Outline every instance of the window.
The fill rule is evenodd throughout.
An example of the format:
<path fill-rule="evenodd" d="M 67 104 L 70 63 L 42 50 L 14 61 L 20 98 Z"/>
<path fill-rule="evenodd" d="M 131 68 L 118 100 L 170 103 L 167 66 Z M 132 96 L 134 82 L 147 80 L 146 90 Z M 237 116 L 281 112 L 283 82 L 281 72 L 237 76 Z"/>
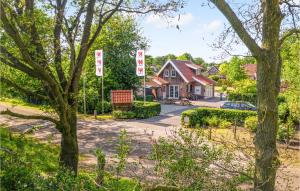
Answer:
<path fill-rule="evenodd" d="M 200 75 L 201 73 L 201 69 L 196 69 L 196 75 Z"/>
<path fill-rule="evenodd" d="M 176 72 L 173 68 L 171 71 L 171 77 L 176 77 Z"/>
<path fill-rule="evenodd" d="M 164 73 L 164 77 L 169 77 L 169 70 L 165 70 Z"/>

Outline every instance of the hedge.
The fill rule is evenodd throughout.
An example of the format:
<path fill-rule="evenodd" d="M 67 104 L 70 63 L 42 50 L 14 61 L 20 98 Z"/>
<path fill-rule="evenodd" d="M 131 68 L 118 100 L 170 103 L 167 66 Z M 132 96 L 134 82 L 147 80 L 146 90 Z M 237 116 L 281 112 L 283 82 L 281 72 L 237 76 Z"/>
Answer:
<path fill-rule="evenodd" d="M 161 111 L 161 106 L 159 102 L 147 102 L 146 101 L 145 106 L 143 101 L 134 101 L 134 103 L 132 108 L 130 111 L 126 111 L 116 110 L 112 112 L 114 118 L 117 119 L 127 119 L 138 118 L 142 119 L 144 118 L 148 118 L 159 115 Z"/>
<path fill-rule="evenodd" d="M 159 115 L 161 111 L 161 106 L 159 102 L 147 102 L 146 101 L 145 106 L 143 101 L 135 101 L 133 106 L 132 111 L 137 115 L 134 117 L 139 118 L 148 118 Z"/>
<path fill-rule="evenodd" d="M 228 100 L 231 101 L 247 101 L 255 105 L 256 105 L 257 101 L 257 94 L 253 93 L 241 93 L 233 92 L 229 92 L 228 96 Z M 284 96 L 283 95 L 279 95 L 277 98 L 278 104 L 280 104 L 286 102 L 286 100 Z"/>
<path fill-rule="evenodd" d="M 208 108 L 197 108 L 195 109 L 187 110 L 181 113 L 181 124 L 186 126 L 189 127 L 195 127 L 196 125 L 200 125 L 200 126 L 205 124 L 207 118 L 216 117 L 221 120 L 226 120 L 232 123 L 238 122 L 238 125 L 242 125 L 247 117 L 252 116 L 257 116 L 257 112 L 253 111 L 237 110 L 228 109 Z M 188 124 L 184 124 L 184 119 L 186 116 L 190 118 Z"/>
<path fill-rule="evenodd" d="M 87 114 L 92 114 L 94 113 L 95 105 L 95 104 L 91 102 L 87 102 L 86 109 Z M 112 111 L 112 106 L 110 102 L 106 101 L 104 101 L 103 104 L 104 109 L 104 113 L 111 113 Z M 102 111 L 102 102 L 96 102 L 96 109 L 98 114 L 100 114 Z M 78 112 L 80 113 L 84 113 L 83 108 L 83 103 L 80 103 L 78 107 Z"/>
<path fill-rule="evenodd" d="M 257 99 L 257 95 L 252 93 L 240 93 L 230 92 L 228 95 L 228 100 L 231 101 L 247 101 L 255 105 L 256 105 Z"/>

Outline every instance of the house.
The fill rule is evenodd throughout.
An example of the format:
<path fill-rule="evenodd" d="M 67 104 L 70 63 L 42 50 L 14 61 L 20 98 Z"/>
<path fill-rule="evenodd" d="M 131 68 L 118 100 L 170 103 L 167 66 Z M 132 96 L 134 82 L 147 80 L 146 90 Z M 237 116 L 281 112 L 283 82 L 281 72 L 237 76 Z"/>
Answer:
<path fill-rule="evenodd" d="M 204 68 L 201 66 L 195 64 L 191 61 L 175 60 L 168 60 L 162 67 L 158 72 L 156 76 L 151 78 L 146 84 L 146 86 L 152 89 L 152 93 L 156 99 L 164 99 L 168 98 L 171 99 L 190 98 L 197 99 L 207 97 L 214 97 L 214 88 L 215 82 L 204 75 Z"/>
<path fill-rule="evenodd" d="M 217 66 L 214 66 L 210 67 L 207 71 L 208 75 L 215 75 L 219 73 L 219 70 Z"/>
<path fill-rule="evenodd" d="M 255 64 L 245 64 L 243 67 L 247 76 L 251 79 L 254 80 L 258 79 L 257 78 L 256 71 L 257 73 L 257 65 Z"/>

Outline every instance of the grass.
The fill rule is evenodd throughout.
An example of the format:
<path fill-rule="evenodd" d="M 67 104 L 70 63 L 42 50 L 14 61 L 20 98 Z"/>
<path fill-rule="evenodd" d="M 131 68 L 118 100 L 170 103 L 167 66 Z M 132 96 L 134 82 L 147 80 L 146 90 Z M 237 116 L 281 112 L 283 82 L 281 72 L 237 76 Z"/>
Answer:
<path fill-rule="evenodd" d="M 11 98 L 1 97 L 0 100 L 0 102 L 7 103 L 9 103 L 13 105 L 23 106 L 37 109 L 41 109 L 43 107 L 42 105 L 38 105 L 29 103 L 17 98 Z"/>
<path fill-rule="evenodd" d="M 7 182 L 7 177 L 10 176 L 11 182 L 15 183 L 15 180 L 19 179 L 20 174 L 30 171 L 36 172 L 52 181 L 56 178 L 55 174 L 59 172 L 59 148 L 58 146 L 45 143 L 42 143 L 35 139 L 22 134 L 14 133 L 12 134 L 5 126 L 1 125 L 0 128 L 0 159 L 2 167 L 0 171 L 0 176 L 1 180 L 6 176 L 6 180 L 3 182 Z M 103 188 L 98 188 L 94 185 L 94 181 L 96 177 L 96 173 L 94 169 L 89 171 L 83 169 L 79 171 L 78 179 L 75 180 L 77 184 L 92 184 L 95 189 L 100 191 L 104 190 L 115 191 L 120 190 L 124 191 L 141 190 L 140 186 L 135 180 L 127 178 L 116 179 L 115 177 L 107 172 L 104 181 Z M 69 176 L 63 175 L 67 177 L 62 179 L 64 181 L 65 179 L 69 181 L 65 183 L 69 184 L 71 180 L 68 180 Z M 1 190 L 9 190 L 1 183 Z M 29 180 L 33 176 L 25 175 L 30 182 L 35 180 Z M 16 170 L 12 172 L 8 172 L 4 169 L 11 169 Z M 8 161 L 16 161 L 21 161 L 16 164 Z M 24 164 L 24 167 L 20 167 L 19 164 Z M 26 172 L 23 168 L 27 168 Z M 56 180 L 59 182 L 62 180 Z M 60 184 L 66 184 L 62 182 Z M 64 185 L 67 187 L 70 185 Z M 67 190 L 72 188 L 69 187 Z M 11 166 L 6 166 L 9 164 Z"/>

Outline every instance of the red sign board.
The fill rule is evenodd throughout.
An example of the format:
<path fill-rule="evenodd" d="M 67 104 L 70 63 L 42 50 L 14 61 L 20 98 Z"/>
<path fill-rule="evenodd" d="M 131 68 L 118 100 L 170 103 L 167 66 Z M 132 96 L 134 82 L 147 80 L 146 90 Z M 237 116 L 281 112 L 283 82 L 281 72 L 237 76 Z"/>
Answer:
<path fill-rule="evenodd" d="M 131 105 L 133 101 L 133 91 L 131 90 L 112 90 L 111 93 L 111 98 L 112 104 L 117 105 Z"/>

